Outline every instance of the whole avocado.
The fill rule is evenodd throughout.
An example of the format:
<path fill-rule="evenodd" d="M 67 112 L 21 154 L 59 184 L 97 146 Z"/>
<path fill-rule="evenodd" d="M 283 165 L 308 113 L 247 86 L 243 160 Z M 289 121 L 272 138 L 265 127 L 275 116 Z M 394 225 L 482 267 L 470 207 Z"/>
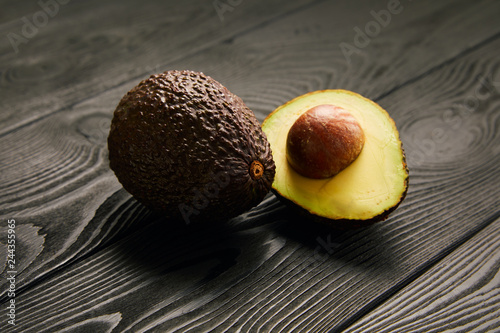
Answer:
<path fill-rule="evenodd" d="M 137 85 L 122 98 L 114 112 L 108 142 L 110 166 L 125 189 L 139 201 L 154 210 L 163 212 L 167 218 L 182 220 L 187 223 L 201 221 L 225 220 L 238 215 L 258 204 L 271 189 L 275 173 L 275 166 L 267 138 L 254 114 L 243 101 L 218 82 L 200 72 L 172 70 L 151 76 Z"/>

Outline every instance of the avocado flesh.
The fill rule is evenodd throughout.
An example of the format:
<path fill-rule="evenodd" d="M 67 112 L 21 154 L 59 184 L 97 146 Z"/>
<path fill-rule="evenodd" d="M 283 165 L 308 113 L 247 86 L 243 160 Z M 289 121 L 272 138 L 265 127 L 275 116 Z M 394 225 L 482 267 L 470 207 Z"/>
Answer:
<path fill-rule="evenodd" d="M 114 113 L 108 138 L 109 159 L 111 168 L 124 188 L 139 201 L 153 210 L 162 212 L 166 218 L 181 220 L 187 222 L 225 220 L 238 215 L 258 204 L 270 190 L 274 177 L 275 168 L 269 144 L 256 117 L 240 98 L 229 91 L 220 83 L 200 72 L 172 70 L 152 76 L 141 82 L 122 98 Z"/>
<path fill-rule="evenodd" d="M 311 214 L 327 220 L 344 220 L 352 220 L 354 225 L 367 223 L 382 219 L 400 203 L 406 194 L 408 183 L 408 173 L 403 150 L 395 124 L 386 111 L 377 104 L 355 93 L 344 90 L 324 90 L 314 92 L 298 97 L 278 108 L 266 118 L 262 126 L 271 145 L 276 166 L 276 175 L 272 186 L 274 191 L 285 199 L 294 203 Z M 311 108 L 322 104 L 330 104 L 343 108 L 351 113 L 361 125 L 365 135 L 365 144 L 359 156 L 352 164 L 335 176 L 327 179 L 313 179 L 304 177 L 295 172 L 287 162 L 286 153 L 286 139 L 288 131 L 298 117 Z"/>

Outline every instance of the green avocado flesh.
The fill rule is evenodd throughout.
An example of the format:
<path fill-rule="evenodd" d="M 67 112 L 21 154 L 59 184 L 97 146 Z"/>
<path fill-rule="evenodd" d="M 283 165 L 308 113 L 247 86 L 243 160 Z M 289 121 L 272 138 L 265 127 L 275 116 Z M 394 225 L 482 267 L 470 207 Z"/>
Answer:
<path fill-rule="evenodd" d="M 377 104 L 355 93 L 344 90 L 321 90 L 298 97 L 278 108 L 266 118 L 262 126 L 270 143 L 276 166 L 276 176 L 272 186 L 274 191 L 279 195 L 310 213 L 334 224 L 336 220 L 351 221 L 353 226 L 372 223 L 383 219 L 398 206 L 406 194 L 408 183 L 408 171 L 402 146 L 395 124 L 387 112 Z M 365 142 L 360 154 L 354 162 L 335 176 L 324 179 L 313 179 L 299 175 L 288 163 L 286 153 L 286 141 L 288 132 L 298 117 L 313 107 L 325 104 L 330 104 L 344 109 L 351 113 L 361 126 L 365 136 Z"/>
<path fill-rule="evenodd" d="M 200 72 L 172 70 L 152 76 L 141 82 L 123 97 L 115 110 L 108 139 L 110 166 L 125 189 L 139 201 L 154 210 L 162 212 L 168 218 L 184 220 L 185 222 L 223 220 L 239 215 L 259 203 L 269 191 L 274 178 L 275 167 L 268 141 L 253 113 L 238 96 L 231 93 L 220 83 Z"/>

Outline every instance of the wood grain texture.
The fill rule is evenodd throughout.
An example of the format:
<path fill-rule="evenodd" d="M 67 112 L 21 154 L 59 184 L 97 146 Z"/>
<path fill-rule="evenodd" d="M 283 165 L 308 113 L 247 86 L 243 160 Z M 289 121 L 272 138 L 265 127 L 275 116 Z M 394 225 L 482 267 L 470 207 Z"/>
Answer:
<path fill-rule="evenodd" d="M 58 5 L 53 17 L 37 2 L 27 5 L 12 7 L 5 16 L 8 21 L 0 25 L 0 71 L 1 75 L 0 86 L 2 105 L 0 136 L 42 117 L 69 107 L 87 97 L 117 86 L 122 83 L 158 72 L 159 66 L 165 66 L 243 32 L 266 23 L 309 4 L 313 0 L 281 1 L 244 1 L 219 15 L 212 1 L 129 1 L 74 1 Z M 14 14 L 12 8 L 19 8 Z"/>
<path fill-rule="evenodd" d="M 391 17 L 389 24 L 370 40 L 368 46 L 357 48 L 349 64 L 340 47 L 340 43 L 348 43 L 355 47 L 356 28 L 364 30 L 365 26 L 374 20 L 371 11 L 387 10 L 387 1 L 348 1 L 342 2 L 323 2 L 287 18 L 276 24 L 265 26 L 249 34 L 234 38 L 221 45 L 187 59 L 189 66 L 215 75 L 248 104 L 261 120 L 278 106 L 300 95 L 311 91 L 329 88 L 341 88 L 355 91 L 371 99 L 377 99 L 435 68 L 439 64 L 455 57 L 500 33 L 500 27 L 497 23 L 496 13 L 500 11 L 499 4 L 492 1 L 472 2 L 465 1 L 415 2 L 401 2 L 402 8 L 400 13 Z"/>
<path fill-rule="evenodd" d="M 498 319 L 500 315 L 500 220 L 496 220 L 427 272 L 344 332 L 443 332 L 447 331 L 474 332 L 494 332 L 500 330 L 500 323 Z"/>
<path fill-rule="evenodd" d="M 310 225 L 287 214 L 287 210 L 272 196 L 256 209 L 225 224 L 213 226 L 174 226 L 159 220 L 55 273 L 22 293 L 15 299 L 18 303 L 19 329 L 35 332 L 50 332 L 71 327 L 92 327 L 98 325 L 119 331 L 170 331 L 319 332 L 344 328 L 360 315 L 368 312 L 418 275 L 423 270 L 442 259 L 452 250 L 498 218 L 498 199 L 500 186 L 499 124 L 500 95 L 496 85 L 500 74 L 497 59 L 500 42 L 498 38 L 441 66 L 428 74 L 394 91 L 379 101 L 392 115 L 401 131 L 411 172 L 410 191 L 405 202 L 386 222 L 358 231 L 338 232 Z M 477 98 L 477 106 L 469 112 L 464 111 L 473 97 Z M 479 80 L 482 75 L 491 89 Z M 0 329 L 7 329 L 5 322 L 0 324 Z"/>
<path fill-rule="evenodd" d="M 321 0 L 308 7 L 306 2 L 289 2 L 288 13 L 277 2 L 270 7 L 243 2 L 254 9 L 228 13 L 226 24 L 219 22 L 209 1 L 201 8 L 189 6 L 178 10 L 185 32 L 171 28 L 164 39 L 173 41 L 172 47 L 155 47 L 168 20 L 148 7 L 139 10 L 138 22 L 143 29 L 126 36 L 125 21 L 111 15 L 108 23 L 93 16 L 96 11 L 105 16 L 115 9 L 111 4 L 88 11 L 79 4 L 60 12 L 26 47 L 19 59 L 2 53 L 2 115 L 6 115 L 0 154 L 0 216 L 16 218 L 19 225 L 18 328 L 27 332 L 80 331 L 265 331 L 325 331 L 344 328 L 368 312 L 488 224 L 498 215 L 499 163 L 499 121 L 498 12 L 500 4 L 495 1 L 402 2 L 405 9 L 347 64 L 338 43 L 354 41 L 353 27 L 362 27 L 373 19 L 369 11 L 385 9 L 386 1 L 335 3 Z M 411 187 L 406 201 L 387 222 L 363 230 L 339 233 L 294 219 L 272 195 L 255 210 L 225 224 L 210 227 L 170 225 L 135 202 L 125 193 L 107 167 L 106 138 L 112 111 L 120 97 L 149 71 L 180 67 L 204 70 L 242 97 L 261 119 L 279 104 L 310 90 L 343 87 L 377 99 L 392 115 L 400 129 L 411 171 Z M 79 17 L 87 35 L 68 28 Z M 125 18 L 131 18 L 132 1 L 121 7 Z M 1 301 L 5 302 L 5 271 L 1 276 Z M 187 27 L 194 17 L 202 17 L 200 27 Z M 38 53 L 53 41 L 56 46 L 47 53 Z M 55 53 L 63 49 L 61 57 L 70 57 L 69 66 Z M 5 243 L 0 246 L 0 258 L 5 258 Z M 10 24 L 0 26 L 3 33 L 11 30 Z M 0 332 L 11 328 L 1 321 Z M 25 97 L 30 86 L 36 95 Z M 20 22 L 11 14 L 13 25 Z"/>
<path fill-rule="evenodd" d="M 25 271 L 20 272 L 18 287 L 22 288 L 26 282 L 44 276 L 53 269 L 89 252 L 102 242 L 112 241 L 113 235 L 147 219 L 151 213 L 130 199 L 110 172 L 107 159 L 106 141 L 112 112 L 120 98 L 129 88 L 130 78 L 159 71 L 158 66 L 190 54 L 267 21 L 303 5 L 307 5 L 307 1 L 279 2 L 264 6 L 262 2 L 245 3 L 225 15 L 224 21 L 220 20 L 211 2 L 167 2 L 143 4 L 137 9 L 137 2 L 129 1 L 118 5 L 111 3 L 69 3 L 65 13 L 63 6 L 53 19 L 16 54 L 9 49 L 11 45 L 0 44 L 2 64 L 2 84 L 1 93 L 4 136 L 0 137 L 2 147 L 0 181 L 2 196 L 0 207 L 2 217 L 15 216 L 19 221 L 40 230 L 39 237 L 44 239 L 43 252 L 30 254 L 39 258 Z M 100 101 L 90 109 L 86 100 L 95 93 L 116 85 L 120 86 L 105 96 L 112 98 Z M 0 27 L 5 34 L 19 28 L 21 21 L 16 18 Z M 29 9 L 19 6 L 20 16 Z M 74 21 L 80 22 L 77 30 L 73 25 Z M 72 59 L 68 64 L 60 58 Z M 5 286 L 6 281 L 2 279 L 1 286 Z M 119 65 L 113 61 L 119 57 Z M 125 79 L 128 84 L 119 84 Z M 87 67 L 87 60 L 93 63 Z M 3 255 L 5 246 L 0 248 Z M 5 295 L 3 287 L 0 294 Z"/>
<path fill-rule="evenodd" d="M 339 87 L 350 88 L 370 97 L 381 95 L 418 75 L 431 64 L 438 65 L 442 60 L 433 48 L 447 41 L 460 30 L 460 41 L 447 48 L 445 57 L 454 57 L 477 40 L 477 31 L 489 38 L 495 31 L 497 18 L 494 14 L 499 2 L 484 1 L 478 5 L 467 2 L 440 2 L 436 7 L 429 2 L 422 2 L 394 17 L 389 25 L 348 65 L 338 46 L 341 41 L 350 42 L 354 35 L 353 27 L 362 26 L 371 19 L 369 11 L 383 9 L 386 3 L 373 1 L 365 8 L 358 3 L 346 2 L 337 8 L 332 2 L 323 2 L 283 17 L 274 23 L 235 37 L 170 65 L 207 71 L 243 98 L 261 120 L 273 107 L 309 90 Z M 92 89 L 82 88 L 71 92 L 69 97 L 84 100 L 61 109 L 58 113 L 45 117 L 35 112 L 35 120 L 24 123 L 29 117 L 20 111 L 14 114 L 21 119 L 15 130 L 1 138 L 4 149 L 1 154 L 0 185 L 3 196 L 0 202 L 1 212 L 39 229 L 39 237 L 44 239 L 43 250 L 19 277 L 18 285 L 22 287 L 79 257 L 87 254 L 102 243 L 110 241 L 109 233 L 118 234 L 148 220 L 150 213 L 137 205 L 123 190 L 109 170 L 105 143 L 112 111 L 123 94 L 138 82 L 134 78 L 91 98 Z M 421 29 L 424 35 L 431 29 L 442 32 L 421 46 L 430 51 L 417 58 L 405 52 L 406 62 L 400 57 L 404 43 L 419 45 L 421 37 L 414 29 Z M 82 20 L 100 34 L 107 30 L 98 27 L 94 15 L 79 7 L 67 15 L 77 15 L 81 9 Z M 83 44 L 78 47 L 78 52 L 94 54 L 93 44 Z M 453 25 L 463 11 L 469 14 L 458 27 Z M 263 22 L 249 19 L 255 14 L 251 11 L 245 15 L 245 22 Z M 119 52 L 122 44 L 109 46 L 109 52 Z M 107 5 L 100 9 L 105 16 L 114 6 Z M 164 21 L 155 16 L 158 21 L 152 21 L 150 29 Z M 64 70 L 59 74 L 64 77 L 73 75 Z M 190 15 L 192 8 L 188 6 L 183 15 Z M 52 84 L 62 85 L 56 75 Z M 125 62 L 115 68 L 129 68 Z M 442 18 L 438 14 L 445 10 L 448 14 Z M 228 13 L 228 20 L 239 20 Z M 12 90 L 12 96 L 19 94 L 19 90 Z M 119 213 L 122 209 L 126 212 L 122 218 Z M 396 61 L 400 66 L 388 66 Z M 25 110 L 37 110 L 33 105 Z M 56 88 L 50 96 L 58 95 Z M 145 20 L 147 8 L 142 12 Z M 360 8 L 367 9 L 360 15 Z M 301 6 L 301 2 L 289 6 Z M 121 79 L 112 82 L 118 85 Z M 391 52 L 385 49 L 389 44 Z"/>

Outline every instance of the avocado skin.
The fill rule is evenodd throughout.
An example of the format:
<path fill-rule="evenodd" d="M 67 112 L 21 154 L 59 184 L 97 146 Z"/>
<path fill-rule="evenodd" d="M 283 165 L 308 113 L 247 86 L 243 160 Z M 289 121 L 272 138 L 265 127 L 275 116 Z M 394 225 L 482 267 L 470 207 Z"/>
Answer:
<path fill-rule="evenodd" d="M 240 98 L 230 92 L 220 83 L 200 72 L 172 70 L 152 76 L 141 82 L 121 99 L 114 113 L 108 140 L 110 166 L 125 189 L 146 206 L 165 215 L 168 219 L 182 219 L 186 222 L 225 220 L 240 214 L 261 202 L 271 188 L 275 173 L 275 167 L 270 146 L 260 124 L 253 113 Z M 264 174 L 258 179 L 252 179 L 248 169 L 254 160 L 264 165 Z"/>

